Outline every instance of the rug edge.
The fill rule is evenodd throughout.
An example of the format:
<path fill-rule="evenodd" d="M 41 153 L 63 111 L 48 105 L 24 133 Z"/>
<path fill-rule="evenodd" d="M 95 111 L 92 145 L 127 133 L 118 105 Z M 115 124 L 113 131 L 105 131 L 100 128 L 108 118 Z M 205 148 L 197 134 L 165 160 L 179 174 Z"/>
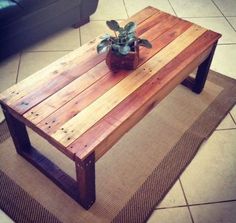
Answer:
<path fill-rule="evenodd" d="M 209 76 L 209 80 L 216 84 L 220 83 L 224 90 L 220 94 L 208 107 L 201 115 L 184 134 L 181 138 L 165 158 L 158 166 L 140 188 L 136 192 L 118 214 L 113 218 L 112 222 L 146 222 L 151 215 L 154 210 L 156 206 L 165 196 L 174 184 L 178 178 L 183 172 L 192 160 L 198 151 L 201 145 L 204 140 L 210 137 L 214 130 L 236 103 L 236 80 L 228 77 L 224 75 L 211 71 L 211 74 Z M 178 173 L 173 176 L 172 180 L 168 182 L 167 186 L 163 185 L 163 187 L 159 188 L 155 187 L 155 182 L 151 179 L 155 179 L 157 175 L 158 176 L 165 177 L 165 180 L 171 174 L 170 169 L 175 168 L 176 170 L 177 166 L 179 169 Z M 172 165 L 164 166 L 164 163 L 171 163 L 170 161 L 173 157 L 177 158 L 180 154 L 189 156 L 187 160 L 179 166 L 176 164 Z M 203 130 L 202 128 L 199 129 L 200 124 L 205 122 L 206 120 L 212 124 Z M 188 148 L 188 149 L 181 148 L 181 141 L 192 142 L 192 144 L 187 144 L 189 145 L 184 148 Z M 222 98 L 226 98 L 228 100 L 223 100 L 225 106 L 219 108 L 219 102 Z M 195 148 L 190 155 L 188 154 L 189 148 L 195 145 Z M 139 213 L 143 212 L 143 209 L 146 209 L 142 215 L 137 215 L 137 210 Z M 162 196 L 157 197 L 158 192 L 162 191 Z M 150 196 L 149 191 L 153 191 Z M 213 112 L 214 115 L 208 115 Z M 226 97 L 226 95 L 230 95 L 230 97 Z M 155 201 L 152 201 L 154 197 L 155 197 Z M 156 181 L 159 182 L 157 177 Z M 142 202 L 147 201 L 149 202 Z"/>
<path fill-rule="evenodd" d="M 0 170 L 0 207 L 10 218 L 16 222 L 26 223 L 33 222 L 38 222 L 57 223 L 61 223 L 56 216 L 55 216 L 50 212 L 41 204 L 33 198 L 24 190 L 9 177 L 5 173 Z M 21 199 L 15 199 L 13 198 L 20 195 Z M 31 211 L 33 208 L 33 212 Z"/>

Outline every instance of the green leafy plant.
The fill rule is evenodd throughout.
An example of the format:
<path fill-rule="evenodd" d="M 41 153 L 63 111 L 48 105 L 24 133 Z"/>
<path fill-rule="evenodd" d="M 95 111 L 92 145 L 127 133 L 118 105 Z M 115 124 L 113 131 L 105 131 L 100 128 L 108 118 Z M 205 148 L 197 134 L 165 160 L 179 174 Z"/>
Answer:
<path fill-rule="evenodd" d="M 124 27 L 120 27 L 120 26 L 117 21 L 113 20 L 109 20 L 111 21 L 106 21 L 107 26 L 112 30 L 114 31 L 114 36 L 107 34 L 105 36 L 101 37 L 102 39 L 100 43 L 99 43 L 97 47 L 97 51 L 98 53 L 102 53 L 107 52 L 110 48 L 116 55 L 120 56 L 124 56 L 128 54 L 130 52 L 135 51 L 135 46 L 143 46 L 147 48 L 151 48 L 152 46 L 150 42 L 148 40 L 139 38 L 136 35 L 136 31 L 135 33 L 136 27 L 136 23 L 132 22 L 127 23 Z"/>

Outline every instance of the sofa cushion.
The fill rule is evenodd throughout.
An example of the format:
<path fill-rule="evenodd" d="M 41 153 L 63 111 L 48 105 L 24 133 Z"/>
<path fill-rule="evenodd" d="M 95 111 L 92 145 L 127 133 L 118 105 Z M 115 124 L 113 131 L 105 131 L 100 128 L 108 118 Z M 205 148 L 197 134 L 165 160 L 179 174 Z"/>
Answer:
<path fill-rule="evenodd" d="M 16 3 L 21 7 L 28 12 L 29 12 L 33 11 L 37 9 L 37 10 L 41 8 L 46 7 L 50 4 L 57 2 L 59 0 L 12 0 Z"/>
<path fill-rule="evenodd" d="M 17 4 L 13 1 L 9 0 L 0 0 L 0 25 L 2 25 L 9 22 L 14 20 L 21 16 L 24 12 L 22 8 Z"/>

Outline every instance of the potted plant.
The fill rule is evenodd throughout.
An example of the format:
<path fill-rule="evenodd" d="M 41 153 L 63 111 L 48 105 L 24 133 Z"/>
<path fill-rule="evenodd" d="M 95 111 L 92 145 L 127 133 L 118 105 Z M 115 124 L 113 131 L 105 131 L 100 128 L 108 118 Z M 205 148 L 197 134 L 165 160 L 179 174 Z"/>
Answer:
<path fill-rule="evenodd" d="M 101 41 L 97 47 L 97 51 L 100 55 L 100 53 L 108 52 L 106 58 L 106 63 L 111 70 L 126 69 L 134 69 L 137 67 L 139 60 L 139 46 L 143 46 L 147 48 L 151 48 L 152 46 L 148 40 L 139 38 L 136 35 L 136 23 L 132 22 L 127 23 L 124 27 L 120 27 L 117 21 L 113 20 L 109 20 L 111 21 L 106 21 L 107 26 L 114 31 L 114 36 L 107 34 L 103 36 Z"/>

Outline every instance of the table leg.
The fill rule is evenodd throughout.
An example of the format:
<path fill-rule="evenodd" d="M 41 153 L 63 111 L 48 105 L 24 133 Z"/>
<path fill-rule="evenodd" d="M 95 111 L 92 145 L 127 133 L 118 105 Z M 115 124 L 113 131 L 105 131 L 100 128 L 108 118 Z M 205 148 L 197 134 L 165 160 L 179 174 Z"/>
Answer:
<path fill-rule="evenodd" d="M 95 155 L 91 154 L 88 158 L 83 161 L 76 161 L 76 167 L 77 181 L 72 178 L 51 161 L 38 151 L 31 146 L 30 140 L 25 125 L 11 114 L 6 107 L 2 105 L 3 110 L 10 133 L 16 149 L 18 153 L 33 165 L 44 174 L 66 193 L 70 196 L 86 209 L 89 209 L 95 201 Z"/>
<path fill-rule="evenodd" d="M 91 153 L 86 159 L 82 161 L 78 159 L 77 161 L 76 159 L 76 171 L 77 181 L 79 186 L 80 196 L 80 203 L 85 209 L 89 209 L 95 201 L 96 200 L 95 189 L 95 153 Z"/>
<path fill-rule="evenodd" d="M 194 91 L 192 92 L 199 93 L 197 94 L 201 93 L 204 87 L 208 74 L 213 57 L 215 50 L 217 44 L 215 44 L 212 49 L 210 54 L 209 55 L 198 68 L 197 73 L 195 79 L 195 84 L 192 90 Z"/>
<path fill-rule="evenodd" d="M 205 84 L 208 74 L 213 57 L 215 50 L 215 49 L 217 45 L 217 41 L 213 46 L 211 51 L 207 58 L 199 65 L 196 75 L 195 79 L 191 77 L 189 77 L 182 82 L 182 84 L 189 88 L 191 88 L 194 93 L 200 94 L 202 91 L 205 85 Z"/>
<path fill-rule="evenodd" d="M 24 124 L 16 119 L 16 118 L 9 113 L 7 108 L 6 107 L 2 105 L 2 109 L 5 116 L 6 121 L 13 141 L 17 152 L 20 154 L 24 153 L 25 152 L 29 152 L 31 149 L 31 145 L 26 128 Z"/>

